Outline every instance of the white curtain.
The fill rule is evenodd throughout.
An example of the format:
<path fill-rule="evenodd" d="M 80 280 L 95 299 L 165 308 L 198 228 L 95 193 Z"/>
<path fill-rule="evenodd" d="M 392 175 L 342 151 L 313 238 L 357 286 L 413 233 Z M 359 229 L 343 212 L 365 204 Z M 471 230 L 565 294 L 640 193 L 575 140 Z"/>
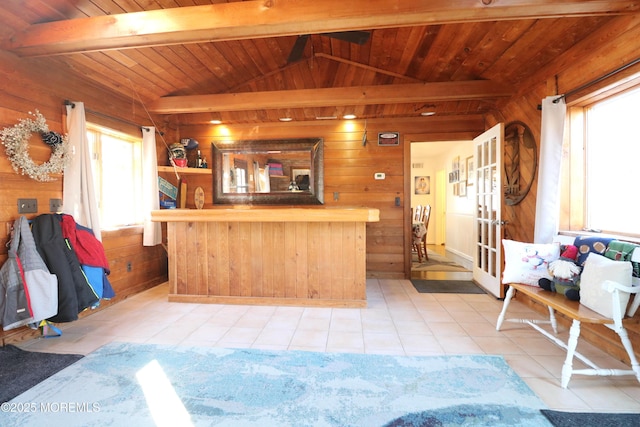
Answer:
<path fill-rule="evenodd" d="M 560 175 L 565 116 L 566 116 L 566 106 L 564 98 L 560 98 L 556 95 L 545 98 L 542 103 L 542 111 L 540 159 L 539 164 L 534 237 L 534 243 L 551 243 L 558 230 L 560 207 Z"/>
<path fill-rule="evenodd" d="M 142 127 L 142 133 L 143 137 L 142 174 L 143 205 L 144 215 L 143 246 L 154 246 L 162 243 L 162 233 L 160 223 L 151 221 L 151 210 L 159 210 L 159 195 L 157 165 L 156 142 L 155 136 L 156 132 L 155 127 Z"/>
<path fill-rule="evenodd" d="M 93 230 L 95 237 L 101 241 L 101 232 L 98 206 L 93 179 L 91 158 L 87 134 L 84 104 L 79 101 L 66 106 L 67 118 L 68 139 L 71 149 L 72 157 L 70 163 L 64 168 L 63 183 L 63 212 L 73 216 L 76 222 Z"/>

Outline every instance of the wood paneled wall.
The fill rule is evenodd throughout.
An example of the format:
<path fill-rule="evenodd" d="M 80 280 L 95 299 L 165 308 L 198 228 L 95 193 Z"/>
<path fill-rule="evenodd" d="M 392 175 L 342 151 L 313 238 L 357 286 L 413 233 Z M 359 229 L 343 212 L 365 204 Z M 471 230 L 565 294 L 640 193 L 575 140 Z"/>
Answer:
<path fill-rule="evenodd" d="M 133 105 L 131 100 L 120 99 L 95 87 L 68 79 L 63 69 L 56 70 L 41 68 L 37 59 L 19 59 L 5 52 L 0 51 L 0 112 L 0 128 L 11 127 L 37 109 L 44 115 L 51 130 L 63 132 L 64 100 L 84 102 L 85 108 L 100 114 L 87 113 L 87 120 L 105 126 L 135 135 L 140 133 L 139 127 L 122 121 L 149 125 L 149 119 L 141 115 L 145 109 Z M 103 231 L 103 242 L 111 271 L 110 280 L 116 293 L 116 301 L 167 280 L 166 253 L 162 246 L 149 248 L 142 246 L 142 227 L 135 227 L 116 231 Z M 7 224 L 12 224 L 18 216 L 17 198 L 36 198 L 38 203 L 38 213 L 26 215 L 27 219 L 49 212 L 49 198 L 62 198 L 62 176 L 55 181 L 42 183 L 13 171 L 2 146 L 0 152 L 0 265 L 7 259 Z M 29 152 L 34 161 L 47 161 L 51 150 L 34 135 L 30 141 Z M 25 327 L 0 333 L 1 342 L 22 340 L 38 333 Z M 108 306 L 110 302 L 103 302 L 102 307 Z"/>
<path fill-rule="evenodd" d="M 567 56 L 561 57 L 546 67 L 520 89 L 520 93 L 509 101 L 496 113 L 487 117 L 487 123 L 489 127 L 501 121 L 506 124 L 515 121 L 521 121 L 527 124 L 532 131 L 539 148 L 541 123 L 541 112 L 538 107 L 546 96 L 561 94 L 574 90 L 612 72 L 616 69 L 637 59 L 640 36 L 640 16 L 616 18 L 583 43 L 576 45 Z M 521 241 L 533 241 L 535 220 L 537 181 L 537 175 L 530 192 L 522 202 L 514 206 L 503 206 L 503 219 L 510 221 L 504 232 L 508 238 Z M 583 325 L 582 332 L 585 338 L 621 360 L 627 360 L 627 356 L 614 332 L 601 325 Z M 636 65 L 616 75 L 595 84 L 581 92 L 566 98 L 567 106 L 580 102 L 587 92 L 604 92 L 613 82 L 625 80 L 640 73 L 640 66 Z M 635 317 L 625 321 L 636 354 L 640 357 L 640 312 Z M 530 305 L 542 313 L 547 314 L 547 308 L 529 301 Z M 566 327 L 570 326 L 570 321 L 560 316 L 559 322 Z"/>
<path fill-rule="evenodd" d="M 344 128 L 344 120 L 330 124 L 310 125 L 246 127 L 233 127 L 230 131 L 230 135 L 221 135 L 222 128 L 218 126 L 203 126 L 181 127 L 180 132 L 183 137 L 191 137 L 197 139 L 202 146 L 221 139 L 264 139 L 322 137 L 324 146 L 324 198 L 326 206 L 355 206 L 376 208 L 380 209 L 380 222 L 367 224 L 367 271 L 370 276 L 404 277 L 403 220 L 404 195 L 403 190 L 403 152 L 402 145 L 381 148 L 377 143 L 377 132 L 390 130 L 384 125 L 368 125 L 369 142 L 363 147 L 362 140 L 364 124 L 356 121 L 346 123 L 354 129 Z M 204 182 L 202 177 L 187 176 L 187 182 L 202 185 L 205 190 L 205 207 L 212 204 L 212 176 Z M 193 186 L 188 186 L 188 207 L 193 205 Z M 386 180 L 374 180 L 374 172 L 385 172 Z M 399 206 L 394 205 L 396 196 L 400 201 Z M 212 158 L 209 150 L 206 158 Z"/>
<path fill-rule="evenodd" d="M 412 141 L 452 140 L 452 131 L 467 141 L 498 122 L 521 121 L 528 124 L 539 144 L 541 115 L 537 107 L 545 96 L 567 92 L 636 59 L 640 37 L 640 15 L 614 18 L 584 41 L 574 46 L 566 55 L 539 69 L 535 75 L 518 88 L 518 93 L 486 117 L 477 117 L 473 123 L 439 117 L 368 122 L 368 144 L 362 145 L 363 122 L 359 121 L 350 122 L 353 129 L 343 128 L 344 121 L 317 124 L 295 123 L 224 128 L 207 125 L 178 127 L 179 116 L 164 118 L 156 122 L 165 135 L 157 141 L 159 164 L 166 164 L 166 145 L 183 137 L 197 138 L 211 166 L 213 160 L 206 146 L 212 139 L 221 138 L 223 128 L 231 139 L 262 139 L 312 137 L 323 137 L 325 145 L 325 203 L 329 205 L 350 206 L 366 206 L 380 209 L 380 222 L 367 225 L 367 272 L 370 277 L 404 277 L 404 259 L 408 246 L 408 178 L 404 174 L 409 162 L 407 145 Z M 0 126 L 11 126 L 37 108 L 44 114 L 53 130 L 62 131 L 63 100 L 83 101 L 88 108 L 110 116 L 145 125 L 150 124 L 142 108 L 130 99 L 124 99 L 90 85 L 68 80 L 63 69 L 55 70 L 43 68 L 38 59 L 20 59 L 0 50 L 0 80 L 4 82 L 0 90 Z M 166 279 L 166 261 L 161 250 L 141 247 L 139 230 L 133 229 L 111 234 L 105 233 L 104 242 L 112 268 L 112 278 L 120 297 Z M 0 158 L 0 223 L 12 222 L 17 214 L 17 198 L 37 197 L 41 212 L 45 211 L 49 198 L 62 198 L 62 185 L 60 180 L 49 183 L 39 183 L 14 173 L 3 154 Z M 503 208 L 504 219 L 510 221 L 506 231 L 511 239 L 532 241 L 537 188 L 535 181 L 528 195 L 519 205 Z M 205 204 L 212 204 L 211 175 L 189 175 L 188 207 L 193 207 L 193 191 L 197 185 L 205 188 Z M 381 147 L 377 145 L 377 132 L 400 131 L 401 141 L 398 147 Z M 584 332 L 595 340 L 609 343 L 606 332 L 597 329 Z M 93 121 L 115 128 L 126 126 L 116 120 L 108 120 L 95 116 Z M 614 79 L 640 71 L 637 66 L 592 88 L 603 88 Z M 0 233 L 0 263 L 6 259 L 4 225 Z M 47 158 L 47 150 L 33 146 L 32 156 L 36 159 Z M 385 181 L 374 181 L 374 172 L 385 172 Z M 632 339 L 638 348 L 639 335 L 633 332 Z M 606 344 L 606 348 L 615 353 L 616 345 Z M 128 261 L 132 261 L 132 272 L 126 271 Z M 579 98 L 579 94 L 568 100 L 569 104 Z"/>

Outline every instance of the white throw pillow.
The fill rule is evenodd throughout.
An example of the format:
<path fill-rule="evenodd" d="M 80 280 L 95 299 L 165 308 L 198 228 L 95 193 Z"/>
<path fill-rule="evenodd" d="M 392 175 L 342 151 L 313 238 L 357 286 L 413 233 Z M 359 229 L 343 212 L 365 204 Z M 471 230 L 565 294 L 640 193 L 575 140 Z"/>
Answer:
<path fill-rule="evenodd" d="M 590 253 L 585 262 L 580 282 L 580 303 L 606 317 L 612 318 L 613 309 L 612 302 L 612 294 L 604 289 L 602 285 L 605 280 L 611 280 L 625 286 L 631 286 L 632 282 L 632 264 L 628 261 L 616 261 L 594 253 Z M 621 313 L 624 313 L 629 300 L 629 293 L 621 293 L 620 303 Z"/>
<path fill-rule="evenodd" d="M 505 256 L 505 268 L 503 272 L 502 284 L 519 283 L 534 286 L 538 286 L 538 279 L 543 278 L 553 279 L 548 270 L 548 264 L 553 261 L 558 259 L 560 255 L 560 243 L 542 244 L 526 243 L 503 239 L 503 244 Z"/>

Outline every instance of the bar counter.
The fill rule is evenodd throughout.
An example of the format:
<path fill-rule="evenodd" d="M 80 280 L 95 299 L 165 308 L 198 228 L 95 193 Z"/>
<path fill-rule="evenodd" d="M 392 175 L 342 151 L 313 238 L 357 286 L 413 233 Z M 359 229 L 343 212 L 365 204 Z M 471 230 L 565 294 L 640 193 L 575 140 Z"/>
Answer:
<path fill-rule="evenodd" d="M 169 269 L 169 301 L 181 302 L 339 307 L 366 307 L 366 223 L 379 221 L 379 209 L 362 208 L 251 206 L 226 206 L 207 209 L 172 209 L 152 211 L 152 221 L 167 223 L 167 245 Z"/>

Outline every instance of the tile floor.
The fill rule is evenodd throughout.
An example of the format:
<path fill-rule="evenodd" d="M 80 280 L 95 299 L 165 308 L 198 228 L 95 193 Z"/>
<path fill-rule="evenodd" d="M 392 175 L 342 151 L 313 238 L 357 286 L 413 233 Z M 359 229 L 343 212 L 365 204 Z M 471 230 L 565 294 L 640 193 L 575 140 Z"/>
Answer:
<path fill-rule="evenodd" d="M 507 322 L 499 333 L 494 326 L 502 304 L 492 296 L 481 294 L 419 294 L 408 280 L 368 279 L 367 284 L 368 307 L 363 309 L 348 309 L 167 303 L 168 285 L 160 285 L 76 322 L 63 325 L 63 334 L 60 338 L 30 340 L 19 345 L 27 350 L 86 354 L 111 341 L 194 346 L 245 347 L 267 349 L 407 355 L 502 354 L 513 368 L 551 409 L 585 412 L 640 412 L 640 384 L 633 376 L 609 377 L 573 376 L 568 389 L 561 389 L 559 380 L 564 354 L 562 350 L 526 325 Z M 627 367 L 586 342 L 581 342 L 578 349 L 590 359 L 604 366 Z M 511 303 L 510 313 L 520 312 L 539 317 L 517 300 Z M 565 340 L 568 332 L 562 327 L 560 337 Z M 442 278 L 444 273 L 433 273 L 436 278 Z"/>

